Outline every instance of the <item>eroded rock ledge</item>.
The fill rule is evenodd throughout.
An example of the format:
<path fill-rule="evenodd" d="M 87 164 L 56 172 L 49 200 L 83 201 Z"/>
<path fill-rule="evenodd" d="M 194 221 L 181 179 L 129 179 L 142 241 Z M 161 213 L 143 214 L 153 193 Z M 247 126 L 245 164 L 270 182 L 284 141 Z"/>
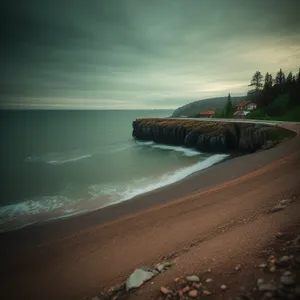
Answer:
<path fill-rule="evenodd" d="M 260 124 L 221 122 L 181 119 L 147 118 L 149 119 L 138 119 L 133 122 L 133 129 L 132 136 L 138 140 L 151 141 L 158 143 L 173 145 L 184 146 L 198 149 L 199 151 L 206 152 L 226 153 L 235 152 L 250 153 L 262 149 L 268 148 L 274 145 L 283 139 L 291 135 L 291 132 L 282 128 Z"/>

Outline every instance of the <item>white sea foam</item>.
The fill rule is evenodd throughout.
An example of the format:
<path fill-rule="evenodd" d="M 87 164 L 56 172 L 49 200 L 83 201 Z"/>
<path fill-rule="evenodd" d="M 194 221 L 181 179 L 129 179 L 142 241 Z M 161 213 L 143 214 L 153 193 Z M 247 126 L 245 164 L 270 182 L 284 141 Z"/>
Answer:
<path fill-rule="evenodd" d="M 32 198 L 22 202 L 8 205 L 0 207 L 0 220 L 3 220 L 7 218 L 12 218 L 27 215 L 32 215 L 36 214 L 49 212 L 62 207 L 66 205 L 74 202 L 75 201 L 63 196 L 57 195 L 55 196 L 48 196 Z"/>
<path fill-rule="evenodd" d="M 153 148 L 157 148 L 163 150 L 173 151 L 178 152 L 182 152 L 182 155 L 187 156 L 196 156 L 201 154 L 202 153 L 198 151 L 190 148 L 175 146 L 163 145 L 159 144 L 155 144 L 150 146 Z"/>
<path fill-rule="evenodd" d="M 92 155 L 90 154 L 86 154 L 88 155 L 84 155 L 76 157 L 68 158 L 64 159 L 64 158 L 53 160 L 45 161 L 48 163 L 54 165 L 58 165 L 71 162 L 74 162 L 91 157 Z"/>
<path fill-rule="evenodd" d="M 90 153 L 85 153 L 82 151 L 70 151 L 72 152 L 60 153 L 48 153 L 44 155 L 38 156 L 29 157 L 25 159 L 25 161 L 30 162 L 42 162 L 47 163 L 53 165 L 60 165 L 62 164 L 75 162 L 81 160 L 86 159 L 92 156 L 92 154 Z"/>
<path fill-rule="evenodd" d="M 106 203 L 100 207 L 103 207 L 125 201 L 131 199 L 136 196 L 146 193 L 171 184 L 181 180 L 192 174 L 196 172 L 207 168 L 225 159 L 229 155 L 223 154 L 216 154 L 204 160 L 198 162 L 190 166 L 179 169 L 176 171 L 166 173 L 158 177 L 141 178 L 134 180 L 130 183 L 126 185 L 103 184 L 95 185 L 90 186 L 88 190 L 93 200 L 97 199 L 103 195 L 110 196 L 110 201 Z"/>
<path fill-rule="evenodd" d="M 216 154 L 187 167 L 180 168 L 175 171 L 165 173 L 160 176 L 151 176 L 136 178 L 126 183 L 118 182 L 95 184 L 88 186 L 87 191 L 88 193 L 86 199 L 91 201 L 83 201 L 83 199 L 71 199 L 61 193 L 55 196 L 51 196 L 37 197 L 23 201 L 23 202 L 0 207 L 0 232 L 20 228 L 33 223 L 60 218 L 66 218 L 80 213 L 84 213 L 88 211 L 101 208 L 124 201 L 131 199 L 136 196 L 143 194 L 174 183 L 183 179 L 191 174 L 209 167 L 225 159 L 229 155 L 223 154 Z M 177 149 L 185 155 L 195 156 L 194 150 L 181 147 L 176 148 L 171 146 L 153 145 L 148 146 L 172 151 Z"/>
<path fill-rule="evenodd" d="M 149 146 L 147 145 L 152 145 L 155 143 L 152 141 L 136 141 L 136 144 L 140 145 Z"/>
<path fill-rule="evenodd" d="M 184 147 L 168 145 L 160 144 L 156 143 L 152 141 L 136 141 L 136 144 L 143 146 L 147 146 L 155 149 L 159 149 L 169 151 L 181 152 L 183 156 L 187 156 L 191 157 L 192 156 L 196 156 L 201 155 L 201 152 L 198 151 L 194 149 Z"/>

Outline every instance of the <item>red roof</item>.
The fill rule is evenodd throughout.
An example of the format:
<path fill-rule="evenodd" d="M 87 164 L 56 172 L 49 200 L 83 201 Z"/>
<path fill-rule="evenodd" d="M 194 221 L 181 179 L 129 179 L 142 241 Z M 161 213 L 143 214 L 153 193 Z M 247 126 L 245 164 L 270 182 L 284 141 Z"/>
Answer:
<path fill-rule="evenodd" d="M 237 105 L 235 106 L 238 107 L 244 107 L 251 103 L 254 103 L 251 101 L 243 101 Z"/>
<path fill-rule="evenodd" d="M 213 115 L 216 113 L 214 111 L 210 110 L 206 110 L 202 112 L 200 112 L 200 115 Z"/>

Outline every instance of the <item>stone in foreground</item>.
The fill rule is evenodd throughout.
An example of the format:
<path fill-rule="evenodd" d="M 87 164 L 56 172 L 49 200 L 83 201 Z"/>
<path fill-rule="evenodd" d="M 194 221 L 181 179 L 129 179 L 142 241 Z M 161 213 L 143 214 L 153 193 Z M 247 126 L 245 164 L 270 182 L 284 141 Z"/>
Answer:
<path fill-rule="evenodd" d="M 141 267 L 143 268 L 136 269 L 129 277 L 126 282 L 126 289 L 127 291 L 132 289 L 137 288 L 143 284 L 145 282 L 149 280 L 156 275 L 150 268 L 145 268 Z"/>
<path fill-rule="evenodd" d="M 273 292 L 277 290 L 277 289 L 276 285 L 270 283 L 266 284 L 263 283 L 258 286 L 258 290 L 262 292 Z"/>
<path fill-rule="evenodd" d="M 200 282 L 200 278 L 196 275 L 189 275 L 191 276 L 186 276 L 186 280 L 190 282 Z"/>
<path fill-rule="evenodd" d="M 189 297 L 192 298 L 196 298 L 198 295 L 198 291 L 196 290 L 191 290 L 188 294 Z"/>

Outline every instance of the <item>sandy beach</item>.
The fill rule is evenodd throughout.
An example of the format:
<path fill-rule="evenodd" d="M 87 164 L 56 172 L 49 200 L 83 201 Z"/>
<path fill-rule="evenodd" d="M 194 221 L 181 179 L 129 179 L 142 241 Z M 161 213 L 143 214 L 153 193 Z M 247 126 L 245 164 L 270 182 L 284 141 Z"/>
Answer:
<path fill-rule="evenodd" d="M 6 299 L 81 299 L 94 296 L 114 285 L 125 280 L 135 268 L 145 265 L 154 265 L 166 257 L 175 258 L 176 266 L 156 277 L 153 283 L 148 283 L 129 295 L 127 299 L 154 299 L 161 285 L 166 285 L 178 276 L 209 268 L 218 270 L 220 278 L 236 263 L 251 264 L 257 259 L 256 253 L 265 247 L 277 232 L 299 222 L 300 202 L 296 200 L 285 209 L 275 214 L 268 214 L 269 209 L 285 197 L 295 197 L 300 201 L 300 135 L 286 141 L 271 149 L 231 159 L 198 173 L 194 174 L 179 182 L 140 196 L 128 201 L 80 216 L 31 226 L 15 231 L 0 234 L 1 252 L 0 267 Z M 283 126 L 300 132 L 300 125 L 289 124 Z M 233 281 L 232 286 L 239 284 Z"/>

